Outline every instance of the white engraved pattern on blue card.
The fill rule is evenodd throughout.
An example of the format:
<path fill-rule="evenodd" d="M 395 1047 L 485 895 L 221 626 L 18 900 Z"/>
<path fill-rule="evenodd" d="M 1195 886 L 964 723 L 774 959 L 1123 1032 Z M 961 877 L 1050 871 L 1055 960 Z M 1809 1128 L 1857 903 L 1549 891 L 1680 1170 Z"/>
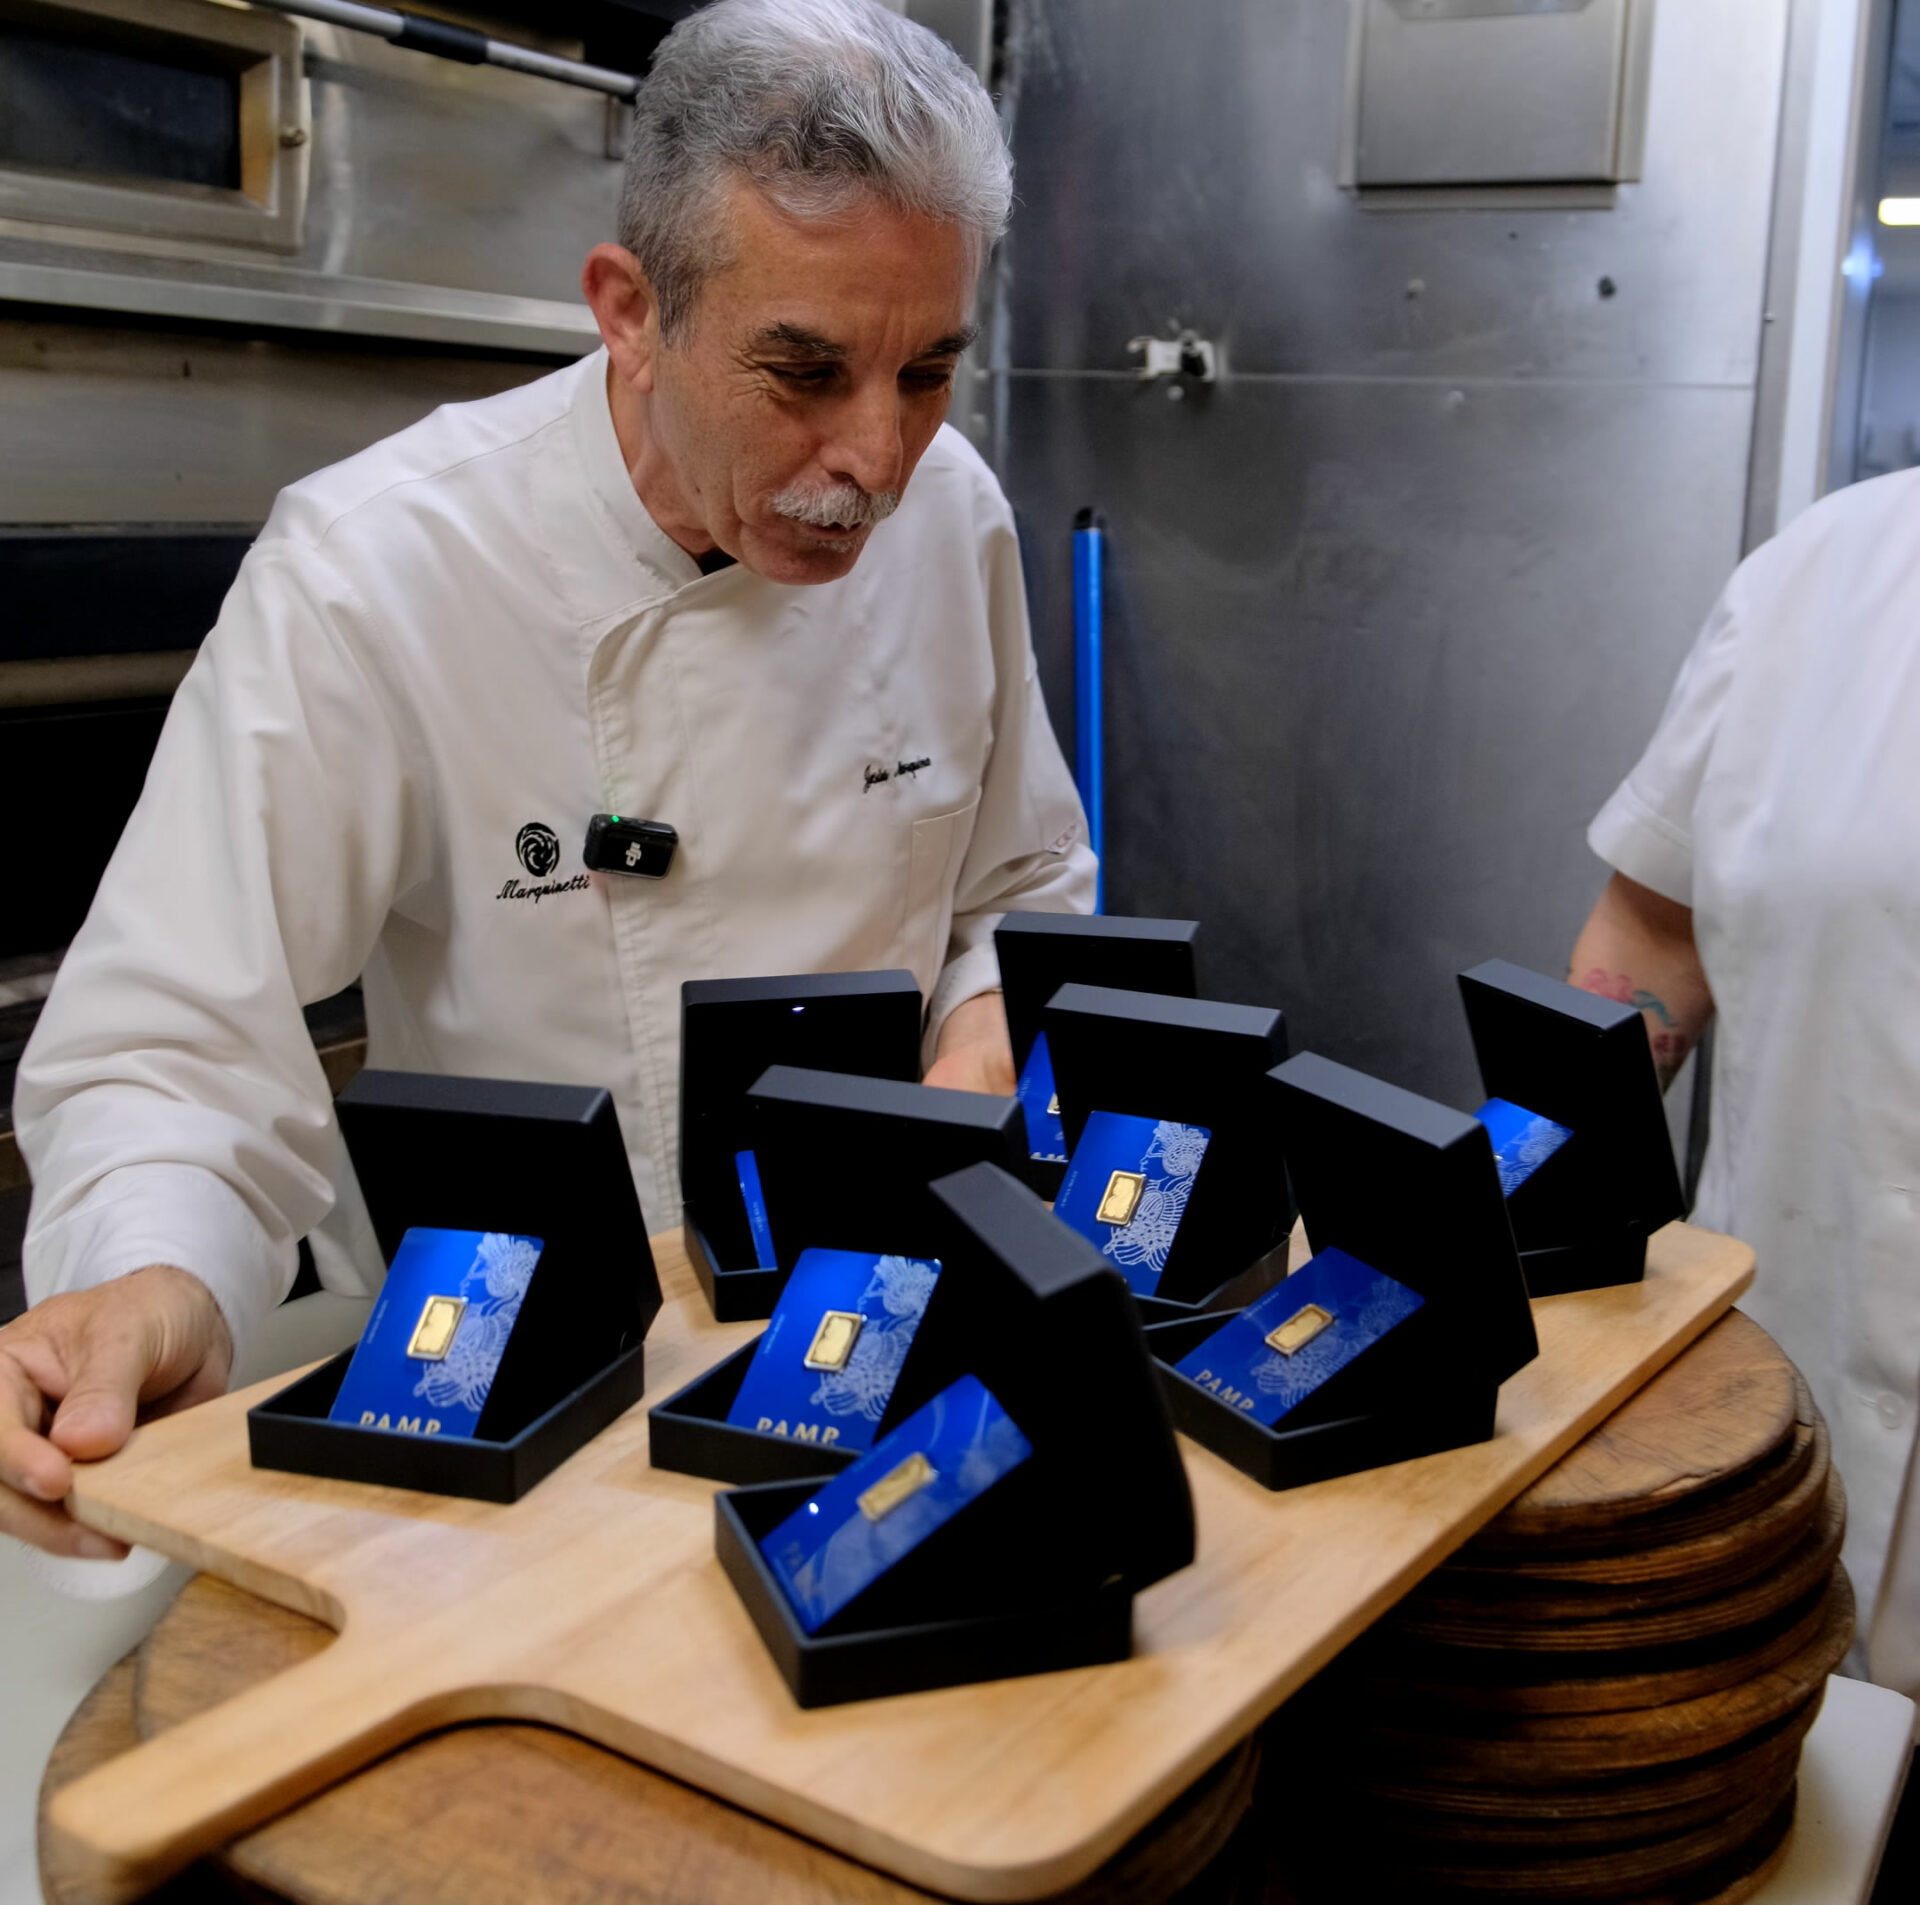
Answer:
<path fill-rule="evenodd" d="M 331 1409 L 330 1420 L 403 1433 L 472 1436 L 544 1248 L 542 1240 L 528 1236 L 422 1228 L 406 1232 Z M 427 1363 L 407 1355 L 409 1344 L 427 1300 L 434 1295 L 464 1299 L 465 1307 L 444 1357 Z"/>
<path fill-rule="evenodd" d="M 1180 1373 L 1225 1404 L 1272 1428 L 1325 1383 L 1422 1308 L 1422 1296 L 1339 1249 L 1324 1250 L 1175 1364 Z M 1270 1348 L 1267 1338 L 1311 1303 L 1335 1319 L 1290 1356 Z"/>
<path fill-rule="evenodd" d="M 1031 1158 L 1038 1161 L 1065 1163 L 1068 1159 L 1064 1129 L 1057 1102 L 1055 1081 L 1045 1032 L 1037 1035 L 1015 1091 L 1023 1110 Z"/>
<path fill-rule="evenodd" d="M 1504 1196 L 1510 1196 L 1574 1135 L 1571 1129 L 1510 1102 L 1493 1097 L 1474 1114 L 1490 1134 Z"/>
<path fill-rule="evenodd" d="M 736 1172 L 754 1248 L 756 1268 L 771 1269 L 777 1267 L 777 1258 L 755 1153 L 749 1149 L 735 1154 Z"/>
<path fill-rule="evenodd" d="M 1090 1114 L 1055 1204 L 1055 1215 L 1110 1256 L 1137 1294 L 1153 1294 L 1165 1269 L 1211 1136 L 1207 1128 L 1096 1110 Z M 1101 1221 L 1099 1212 L 1116 1172 L 1137 1173 L 1146 1180 L 1130 1221 L 1122 1226 Z"/>
<path fill-rule="evenodd" d="M 732 1425 L 800 1440 L 856 1449 L 868 1448 L 886 1408 L 941 1270 L 937 1260 L 811 1248 L 800 1255 L 726 1418 Z M 850 1312 L 863 1320 L 845 1367 L 830 1372 L 806 1367 L 805 1358 L 828 1311 Z"/>
<path fill-rule="evenodd" d="M 763 1538 L 759 1548 L 780 1583 L 804 1631 L 814 1633 L 906 1555 L 1030 1457 L 1031 1444 L 989 1391 L 973 1376 L 963 1374 Z M 861 1497 L 884 1502 L 888 1495 L 872 1492 L 917 1454 L 933 1475 L 874 1518 L 861 1508 Z"/>

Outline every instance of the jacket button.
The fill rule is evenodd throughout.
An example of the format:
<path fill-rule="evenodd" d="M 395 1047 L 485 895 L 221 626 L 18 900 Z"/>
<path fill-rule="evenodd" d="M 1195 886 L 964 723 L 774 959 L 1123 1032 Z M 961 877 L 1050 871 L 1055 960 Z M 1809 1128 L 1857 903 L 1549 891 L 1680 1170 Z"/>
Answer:
<path fill-rule="evenodd" d="M 1877 1403 L 1877 1413 L 1883 1425 L 1890 1430 L 1899 1428 L 1905 1420 L 1907 1412 L 1904 1400 L 1893 1392 L 1884 1392 Z"/>

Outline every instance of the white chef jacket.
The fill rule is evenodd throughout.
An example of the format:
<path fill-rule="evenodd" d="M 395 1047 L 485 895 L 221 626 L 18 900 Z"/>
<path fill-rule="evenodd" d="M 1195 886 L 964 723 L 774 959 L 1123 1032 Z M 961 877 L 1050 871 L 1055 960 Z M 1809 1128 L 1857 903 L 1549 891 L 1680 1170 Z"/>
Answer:
<path fill-rule="evenodd" d="M 1858 1591 L 1872 1677 L 1920 1695 L 1920 1527 L 1906 1498 L 1920 1387 L 1920 727 L 1920 473 L 1903 473 L 1840 491 L 1810 510 L 1739 568 L 1688 658 L 1648 751 L 1591 825 L 1590 845 L 1625 875 L 1692 909 L 1696 942 L 1717 1009 L 1711 1125 L 1696 1218 L 1755 1246 L 1757 1282 L 1741 1306 L 1774 1335 L 1805 1374 L 1832 1430 L 1834 1457 L 1851 1499 L 1845 1561 Z"/>
<path fill-rule="evenodd" d="M 849 576 L 821 587 L 781 586 L 734 565 L 707 576 L 646 514 L 618 451 L 601 353 L 514 392 L 453 407 L 283 492 L 174 701 L 143 793 L 20 1065 L 15 1118 L 35 1185 L 24 1269 L 34 1299 L 169 1261 L 202 1277 L 240 1339 L 291 1284 L 298 1241 L 330 1211 L 341 1160 L 329 1094 L 299 1009 L 364 975 L 373 1066 L 601 1085 L 613 1093 L 649 1227 L 676 1222 L 680 984 L 687 978 L 909 967 L 927 999 L 927 1051 L 953 1006 L 999 983 L 991 930 L 1004 909 L 1089 910 L 1095 870 L 1081 809 L 1037 689 L 1012 515 L 992 476 L 963 438 L 943 428 Z M 580 858 L 589 816 L 602 811 L 672 823 L 681 845 L 662 882 L 585 873 Z M 363 1214 L 359 1258 L 315 1245 L 324 1282 L 367 1287 Z"/>

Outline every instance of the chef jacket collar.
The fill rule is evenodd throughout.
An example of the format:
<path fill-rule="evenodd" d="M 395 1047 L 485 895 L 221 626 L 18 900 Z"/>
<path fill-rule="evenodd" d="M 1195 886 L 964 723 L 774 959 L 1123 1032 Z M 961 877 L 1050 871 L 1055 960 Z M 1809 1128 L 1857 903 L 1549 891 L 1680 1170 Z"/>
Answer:
<path fill-rule="evenodd" d="M 699 564 L 655 523 L 636 492 L 619 446 L 607 394 L 608 355 L 604 347 L 579 363 L 570 408 L 570 440 L 594 505 L 595 551 L 578 548 L 573 580 L 584 588 L 583 608 L 589 621 L 645 606 L 690 587 L 741 574 L 736 564 L 704 577 Z"/>

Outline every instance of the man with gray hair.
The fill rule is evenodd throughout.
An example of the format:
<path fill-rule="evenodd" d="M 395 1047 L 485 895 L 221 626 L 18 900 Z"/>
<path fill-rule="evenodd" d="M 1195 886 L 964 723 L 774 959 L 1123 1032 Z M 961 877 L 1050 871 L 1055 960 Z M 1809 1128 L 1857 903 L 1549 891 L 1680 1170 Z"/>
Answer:
<path fill-rule="evenodd" d="M 369 1290 L 380 1276 L 300 1009 L 365 974 L 372 1064 L 606 1085 L 615 1095 L 643 1208 L 659 1223 L 674 1207 L 679 985 L 689 977 L 910 966 L 923 987 L 928 1082 L 1007 1093 L 1014 1085 L 991 930 L 1004 909 L 1086 910 L 1095 876 L 1083 818 L 1037 690 L 1011 513 L 984 464 L 943 422 L 981 267 L 1010 206 L 1010 171 L 990 101 L 946 45 L 870 0 L 717 0 L 667 37 L 637 101 L 618 243 L 595 248 L 582 277 L 605 347 L 578 365 L 496 399 L 451 408 L 282 494 L 175 702 L 144 793 L 21 1065 L 15 1116 L 36 1186 L 25 1261 L 34 1308 L 0 1333 L 0 1529 L 72 1554 L 118 1551 L 65 1515 L 73 1463 L 117 1448 L 136 1418 L 220 1392 L 234 1351 L 289 1287 L 304 1234 L 330 1288 Z M 669 822 L 680 842 L 662 880 L 586 870 L 580 843 L 596 812 Z"/>

